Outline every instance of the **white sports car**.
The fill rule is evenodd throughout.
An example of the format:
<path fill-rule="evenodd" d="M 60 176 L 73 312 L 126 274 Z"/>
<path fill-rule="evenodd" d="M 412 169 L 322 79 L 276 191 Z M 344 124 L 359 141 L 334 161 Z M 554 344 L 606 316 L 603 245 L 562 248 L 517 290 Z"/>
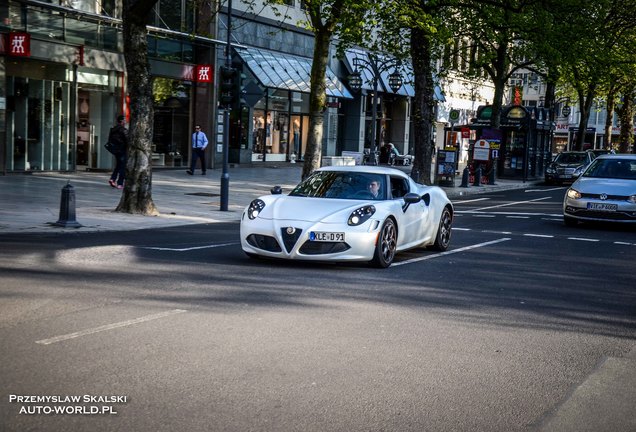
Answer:
<path fill-rule="evenodd" d="M 383 268 L 390 266 L 397 252 L 413 248 L 430 246 L 442 252 L 449 247 L 454 208 L 445 193 L 440 187 L 417 184 L 403 172 L 397 169 L 373 166 L 337 166 L 318 169 L 286 195 L 282 195 L 280 187 L 272 188 L 272 195 L 263 196 L 252 201 L 242 214 L 240 232 L 242 249 L 248 256 L 317 261 L 366 261 Z"/>

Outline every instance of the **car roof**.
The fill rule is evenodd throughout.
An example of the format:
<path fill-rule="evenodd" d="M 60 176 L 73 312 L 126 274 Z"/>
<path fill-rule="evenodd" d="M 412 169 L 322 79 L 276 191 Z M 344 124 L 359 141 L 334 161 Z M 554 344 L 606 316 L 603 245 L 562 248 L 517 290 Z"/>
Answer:
<path fill-rule="evenodd" d="M 602 154 L 597 157 L 597 159 L 611 159 L 626 160 L 635 159 L 636 161 L 636 154 Z"/>
<path fill-rule="evenodd" d="M 405 177 L 408 177 L 407 174 L 400 170 L 393 168 L 381 166 L 359 165 L 354 166 L 327 166 L 319 168 L 317 171 L 336 171 L 341 172 L 364 173 L 374 174 L 389 175 L 397 175 Z"/>

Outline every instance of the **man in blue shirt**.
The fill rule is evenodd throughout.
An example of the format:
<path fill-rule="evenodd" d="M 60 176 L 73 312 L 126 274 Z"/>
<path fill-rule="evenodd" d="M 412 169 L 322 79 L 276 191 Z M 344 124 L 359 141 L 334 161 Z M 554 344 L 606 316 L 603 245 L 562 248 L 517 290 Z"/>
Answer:
<path fill-rule="evenodd" d="M 205 150 L 208 144 L 208 140 L 206 134 L 201 130 L 200 125 L 195 125 L 195 131 L 192 136 L 192 153 L 190 169 L 186 171 L 188 175 L 193 175 L 195 170 L 197 159 L 201 159 L 201 167 L 202 175 L 206 175 Z"/>

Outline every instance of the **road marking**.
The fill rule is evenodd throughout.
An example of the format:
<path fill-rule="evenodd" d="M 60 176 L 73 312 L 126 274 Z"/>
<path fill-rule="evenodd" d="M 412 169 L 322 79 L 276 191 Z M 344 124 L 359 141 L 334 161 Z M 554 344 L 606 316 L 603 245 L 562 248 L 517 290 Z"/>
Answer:
<path fill-rule="evenodd" d="M 399 266 L 404 265 L 435 258 L 443 256 L 457 253 L 466 251 L 499 243 L 506 241 L 511 240 L 510 238 L 502 238 L 500 239 L 491 241 L 477 244 L 460 248 L 455 250 L 447 251 L 432 255 L 429 255 L 400 262 L 391 264 L 393 266 Z"/>
<path fill-rule="evenodd" d="M 529 216 L 523 216 L 513 215 L 510 215 L 506 216 L 507 218 L 520 219 L 529 219 Z"/>
<path fill-rule="evenodd" d="M 472 216 L 480 218 L 494 218 L 495 216 L 496 215 L 482 214 L 475 214 Z"/>
<path fill-rule="evenodd" d="M 530 200 L 525 201 L 513 202 L 503 204 L 487 207 L 476 209 L 473 211 L 481 211 L 490 209 L 495 208 L 504 207 L 514 205 L 530 203 L 549 199 L 553 199 L 550 197 L 541 197 L 543 198 L 538 198 Z"/>
<path fill-rule="evenodd" d="M 568 237 L 569 240 L 581 241 L 594 242 L 598 242 L 601 240 L 595 239 L 586 238 Z"/>
<path fill-rule="evenodd" d="M 54 343 L 76 338 L 96 333 L 132 325 L 158 319 L 177 314 L 188 312 L 185 310 L 179 309 L 175 309 L 164 312 L 148 315 L 134 319 L 120 322 L 97 327 L 63 335 L 57 336 L 52 338 L 36 341 L 37 344 L 48 345 Z"/>
<path fill-rule="evenodd" d="M 488 200 L 491 198 L 478 198 L 474 199 L 458 201 L 453 201 L 453 204 L 459 204 L 475 202 L 480 201 Z"/>
<path fill-rule="evenodd" d="M 453 227 L 452 230 L 463 231 L 471 231 L 471 229 L 469 228 L 461 228 Z"/>
<path fill-rule="evenodd" d="M 176 248 L 154 247 L 140 247 L 143 249 L 157 250 L 164 251 L 170 251 L 181 252 L 201 249 L 214 248 L 228 246 L 241 244 L 238 242 L 232 242 L 228 243 L 212 245 L 201 246 L 185 248 Z"/>
<path fill-rule="evenodd" d="M 565 187 L 555 187 L 557 188 L 541 189 L 528 189 L 523 192 L 545 192 L 550 191 L 561 190 Z"/>
<path fill-rule="evenodd" d="M 627 242 L 623 242 L 617 241 L 615 242 L 614 243 L 614 244 L 621 245 L 628 245 L 630 246 L 634 244 Z"/>
<path fill-rule="evenodd" d="M 554 236 L 552 235 L 550 235 L 536 234 L 527 233 L 522 235 L 530 237 L 549 238 L 554 238 Z"/>

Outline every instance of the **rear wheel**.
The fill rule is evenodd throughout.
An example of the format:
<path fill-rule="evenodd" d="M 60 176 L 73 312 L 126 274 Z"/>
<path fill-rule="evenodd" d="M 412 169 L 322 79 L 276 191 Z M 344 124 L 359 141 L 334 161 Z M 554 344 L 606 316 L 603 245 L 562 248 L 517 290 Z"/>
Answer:
<path fill-rule="evenodd" d="M 372 264 L 378 267 L 383 268 L 389 267 L 393 261 L 395 256 L 397 245 L 397 231 L 395 223 L 392 219 L 387 219 L 382 226 L 376 244 L 374 256 Z"/>
<path fill-rule="evenodd" d="M 446 206 L 442 213 L 439 224 L 438 230 L 435 241 L 432 248 L 438 251 L 444 251 L 448 249 L 450 242 L 451 236 L 452 220 L 452 216 L 450 210 Z"/>

